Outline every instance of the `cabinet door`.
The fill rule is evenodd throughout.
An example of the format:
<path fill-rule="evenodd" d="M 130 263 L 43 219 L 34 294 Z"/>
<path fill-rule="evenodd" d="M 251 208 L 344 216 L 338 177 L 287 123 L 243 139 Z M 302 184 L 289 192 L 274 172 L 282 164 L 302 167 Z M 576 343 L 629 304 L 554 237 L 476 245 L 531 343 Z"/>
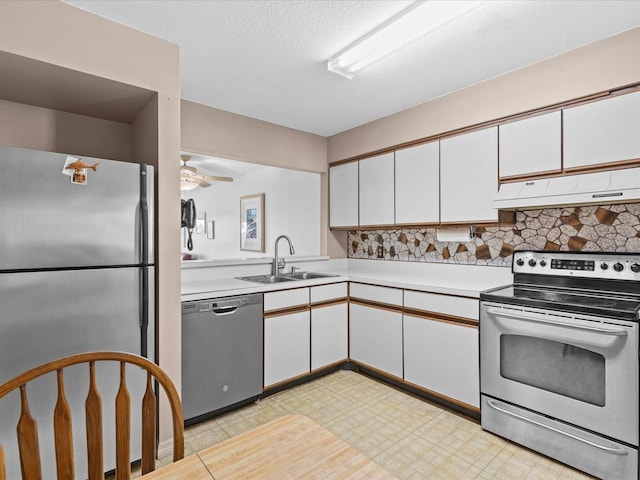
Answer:
<path fill-rule="evenodd" d="M 403 370 L 402 339 L 402 313 L 351 303 L 350 308 L 350 355 L 351 359 L 370 366 L 397 377 L 402 378 Z"/>
<path fill-rule="evenodd" d="M 479 369 L 478 328 L 404 315 L 404 380 L 472 406 L 479 407 Z"/>
<path fill-rule="evenodd" d="M 440 181 L 439 164 L 440 158 L 439 141 L 429 143 L 395 151 L 395 224 L 438 223 L 440 219 Z"/>
<path fill-rule="evenodd" d="M 563 115 L 563 132 L 564 168 L 570 168 L 583 167 L 635 159 L 640 159 L 640 92 L 636 92 L 565 109 Z"/>
<path fill-rule="evenodd" d="M 359 221 L 361 226 L 374 225 L 390 225 L 394 223 L 394 152 L 389 153 L 365 159 L 359 161 Z"/>
<path fill-rule="evenodd" d="M 348 307 L 346 302 L 343 303 L 312 308 L 311 313 L 311 370 L 313 370 L 335 363 L 345 360 L 348 356 Z"/>
<path fill-rule="evenodd" d="M 358 162 L 352 162 L 329 168 L 330 207 L 330 227 L 358 226 Z"/>
<path fill-rule="evenodd" d="M 498 221 L 498 211 L 491 206 L 498 189 L 497 127 L 493 127 L 444 139 L 440 141 L 441 197 L 441 222 Z"/>
<path fill-rule="evenodd" d="M 544 172 L 561 172 L 562 164 L 561 152 L 562 118 L 560 110 L 521 120 L 499 126 L 499 167 L 500 177 L 521 176 Z"/>
<path fill-rule="evenodd" d="M 310 312 L 308 311 L 268 317 L 264 321 L 264 383 L 265 387 L 287 380 L 310 371 Z"/>

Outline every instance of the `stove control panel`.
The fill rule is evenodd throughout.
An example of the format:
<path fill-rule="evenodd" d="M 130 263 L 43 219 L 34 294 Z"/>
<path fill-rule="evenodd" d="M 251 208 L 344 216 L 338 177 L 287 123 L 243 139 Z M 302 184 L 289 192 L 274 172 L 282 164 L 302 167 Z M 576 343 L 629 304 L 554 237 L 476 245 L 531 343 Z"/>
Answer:
<path fill-rule="evenodd" d="M 628 280 L 640 280 L 640 254 L 622 253 L 576 252 L 536 251 L 516 251 L 513 255 L 512 272 L 517 273 L 551 275 L 560 276 Z"/>

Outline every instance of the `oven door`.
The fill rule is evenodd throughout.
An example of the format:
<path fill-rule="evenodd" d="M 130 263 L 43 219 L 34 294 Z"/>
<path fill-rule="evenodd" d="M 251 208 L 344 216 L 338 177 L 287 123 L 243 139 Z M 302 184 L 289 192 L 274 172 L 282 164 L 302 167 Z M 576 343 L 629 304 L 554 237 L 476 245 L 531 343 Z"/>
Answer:
<path fill-rule="evenodd" d="M 638 325 L 632 322 L 603 319 L 584 315 L 574 315 L 533 308 L 523 308 L 487 302 L 481 304 L 480 327 L 481 391 L 485 394 L 633 445 L 638 447 Z"/>

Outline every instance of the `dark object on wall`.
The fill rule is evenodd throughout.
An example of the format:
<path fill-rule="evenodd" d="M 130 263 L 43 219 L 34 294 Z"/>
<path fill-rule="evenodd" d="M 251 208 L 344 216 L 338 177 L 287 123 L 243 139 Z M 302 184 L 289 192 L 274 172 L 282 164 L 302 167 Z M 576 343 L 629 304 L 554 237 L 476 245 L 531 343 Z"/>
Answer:
<path fill-rule="evenodd" d="M 196 223 L 196 208 L 194 200 L 190 199 L 186 200 L 182 199 L 181 204 L 181 227 L 187 228 L 188 236 L 187 247 L 190 252 L 193 248 L 192 233 Z"/>

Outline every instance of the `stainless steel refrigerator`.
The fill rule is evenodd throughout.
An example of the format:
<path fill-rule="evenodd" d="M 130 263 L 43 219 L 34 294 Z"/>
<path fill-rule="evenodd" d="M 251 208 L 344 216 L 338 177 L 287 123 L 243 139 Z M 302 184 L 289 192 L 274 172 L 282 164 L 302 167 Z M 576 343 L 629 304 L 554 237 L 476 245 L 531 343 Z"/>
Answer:
<path fill-rule="evenodd" d="M 154 359 L 155 336 L 153 226 L 153 170 L 151 166 L 83 157 L 79 161 L 98 167 L 77 170 L 64 167 L 77 161 L 77 156 L 5 147 L 0 147 L 0 384 L 28 369 L 50 360 L 84 351 L 111 350 L 133 352 Z M 28 392 L 33 414 L 44 433 L 40 438 L 45 478 L 55 478 L 51 414 L 56 390 L 53 378 L 43 380 Z M 88 373 L 79 368 L 64 375 L 74 415 L 74 438 L 78 478 L 85 478 L 84 417 L 83 406 L 88 386 Z M 0 400 L 0 441 L 5 447 L 8 465 L 7 478 L 20 478 L 15 432 L 19 404 L 17 397 Z M 105 432 L 105 466 L 112 469 L 115 447 L 112 405 L 117 387 L 117 365 L 106 365 L 100 370 Z M 139 425 L 136 418 L 132 421 L 132 446 L 138 445 Z M 132 389 L 132 406 L 141 392 Z"/>

